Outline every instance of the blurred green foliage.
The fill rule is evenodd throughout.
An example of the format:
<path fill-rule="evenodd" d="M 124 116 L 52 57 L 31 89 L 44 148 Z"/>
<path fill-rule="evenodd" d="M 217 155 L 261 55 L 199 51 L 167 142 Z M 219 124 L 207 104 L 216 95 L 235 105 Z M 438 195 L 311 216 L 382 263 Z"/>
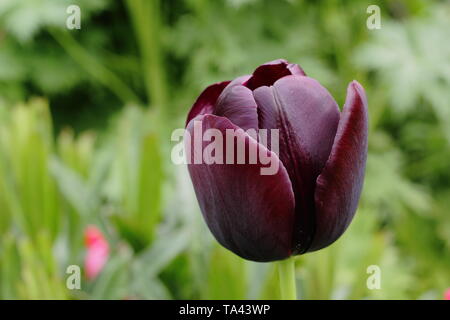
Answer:
<path fill-rule="evenodd" d="M 367 8 L 373 1 L 195 0 L 130 0 L 118 1 L 96 0 L 2 0 L 0 8 L 0 298 L 145 299 L 195 298 L 216 299 L 279 299 L 277 272 L 272 265 L 244 261 L 219 246 L 212 238 L 202 220 L 185 168 L 170 163 L 170 131 L 183 125 L 188 108 L 206 85 L 247 73 L 263 62 L 283 57 L 302 66 L 306 73 L 322 82 L 342 106 L 347 84 L 355 78 L 367 89 L 370 113 L 369 153 L 365 185 L 357 215 L 345 235 L 328 249 L 296 258 L 299 297 L 303 299 L 440 299 L 450 284 L 450 99 L 450 5 L 449 1 L 403 0 L 375 1 L 381 7 L 382 29 L 366 29 Z M 82 280 L 81 290 L 66 289 L 66 268 L 73 264 L 82 266 L 84 257 L 83 232 L 90 223 L 102 229 L 112 249 L 106 267 L 94 281 Z M 67 5 L 76 3 L 81 9 L 81 30 L 66 30 Z M 381 290 L 369 290 L 366 285 L 368 266 L 377 264 L 381 270 Z"/>

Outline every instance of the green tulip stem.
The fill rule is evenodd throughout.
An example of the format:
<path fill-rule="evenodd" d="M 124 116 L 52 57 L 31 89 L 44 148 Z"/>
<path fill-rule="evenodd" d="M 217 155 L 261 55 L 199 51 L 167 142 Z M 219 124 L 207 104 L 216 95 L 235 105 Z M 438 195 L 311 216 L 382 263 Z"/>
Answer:
<path fill-rule="evenodd" d="M 281 298 L 283 300 L 296 300 L 296 293 L 295 270 L 295 263 L 293 258 L 289 258 L 278 262 L 279 280 L 280 284 Z"/>

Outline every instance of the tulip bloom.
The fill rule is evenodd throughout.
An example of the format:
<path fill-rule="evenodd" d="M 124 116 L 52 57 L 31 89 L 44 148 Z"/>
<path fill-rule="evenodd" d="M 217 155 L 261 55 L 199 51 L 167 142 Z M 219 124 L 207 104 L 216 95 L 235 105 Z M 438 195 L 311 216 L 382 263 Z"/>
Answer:
<path fill-rule="evenodd" d="M 88 226 L 85 231 L 85 244 L 87 248 L 87 251 L 85 259 L 85 270 L 87 279 L 92 280 L 100 273 L 106 263 L 108 259 L 109 253 L 109 245 L 102 233 L 97 227 L 93 226 Z"/>
<path fill-rule="evenodd" d="M 217 83 L 206 88 L 196 101 L 188 114 L 186 129 L 190 138 L 185 140 L 185 145 L 191 147 L 200 137 L 196 136 L 193 129 L 195 121 L 200 121 L 204 131 L 213 128 L 225 134 L 227 129 L 233 129 L 245 139 L 246 147 L 255 147 L 259 150 L 268 153 L 278 161 L 279 168 L 275 175 L 260 175 L 261 164 L 220 164 L 188 163 L 188 168 L 201 211 L 209 228 L 219 243 L 243 258 L 262 262 L 280 260 L 291 256 L 321 249 L 331 244 L 343 234 L 354 216 L 362 189 L 367 153 L 368 118 L 366 96 L 363 88 L 356 80 L 350 83 L 347 90 L 347 97 L 342 112 L 329 92 L 315 80 L 307 76 L 299 66 L 283 60 L 276 60 L 260 66 L 250 75 L 240 77 L 234 80 Z M 268 145 L 263 145 L 243 131 L 251 129 L 279 129 L 279 151 L 276 155 Z M 201 141 L 203 149 L 208 145 Z"/>

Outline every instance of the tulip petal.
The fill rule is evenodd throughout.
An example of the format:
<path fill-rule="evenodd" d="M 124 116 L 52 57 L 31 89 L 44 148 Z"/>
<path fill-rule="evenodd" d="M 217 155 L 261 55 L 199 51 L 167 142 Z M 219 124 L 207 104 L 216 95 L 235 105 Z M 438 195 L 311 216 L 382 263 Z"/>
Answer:
<path fill-rule="evenodd" d="M 218 99 L 214 109 L 214 115 L 221 116 L 227 118 L 234 124 L 244 130 L 253 129 L 258 129 L 258 122 L 257 107 L 251 90 L 241 85 L 237 85 L 229 88 L 227 87 L 222 93 Z"/>
<path fill-rule="evenodd" d="M 276 100 L 278 100 L 282 111 L 292 129 L 299 138 L 299 143 L 312 158 L 314 170 L 319 175 L 329 156 L 336 132 L 340 115 L 338 106 L 331 94 L 317 81 L 311 78 L 303 76 L 290 76 L 279 80 L 273 86 Z"/>
<path fill-rule="evenodd" d="M 195 121 L 201 121 L 202 132 L 212 128 L 217 129 L 222 133 L 224 143 L 227 129 L 232 129 L 237 138 L 245 140 L 246 159 L 245 164 L 205 164 L 193 164 L 192 157 L 188 167 L 198 201 L 205 220 L 209 228 L 219 243 L 243 258 L 260 262 L 278 260 L 291 256 L 292 230 L 294 218 L 294 197 L 291 184 L 286 170 L 275 154 L 269 151 L 226 118 L 210 115 L 204 115 L 196 118 L 188 124 L 185 139 L 185 148 L 191 148 L 200 137 L 195 136 Z M 249 148 L 254 148 L 269 155 L 274 163 L 279 166 L 274 175 L 261 175 L 260 169 L 265 166 L 260 163 L 250 164 L 247 157 Z M 202 141 L 202 153 L 209 143 Z M 223 154 L 228 151 L 224 145 Z M 194 150 L 192 156 L 198 151 Z"/>
<path fill-rule="evenodd" d="M 279 150 L 279 156 L 281 161 L 285 166 L 291 180 L 296 200 L 296 218 L 294 236 L 294 253 L 304 253 L 310 245 L 315 228 L 314 211 L 314 190 L 317 177 L 321 172 L 329 156 L 339 121 L 339 109 L 335 101 L 328 91 L 315 80 L 305 76 L 287 76 L 275 82 L 272 87 L 260 87 L 253 92 L 258 106 L 259 128 L 271 129 L 280 128 L 279 135 L 280 139 Z"/>
<path fill-rule="evenodd" d="M 225 81 L 223 82 L 216 83 L 207 87 L 199 96 L 189 112 L 186 122 L 186 125 L 194 118 L 199 115 L 205 114 L 209 114 L 213 113 L 213 109 L 216 102 L 221 93 L 230 82 L 231 81 Z"/>
<path fill-rule="evenodd" d="M 251 78 L 247 81 L 245 85 L 252 90 L 262 86 L 269 86 L 279 79 L 285 76 L 292 75 L 305 75 L 304 71 L 297 65 L 288 63 L 285 59 L 279 59 L 264 64 L 258 67 L 254 72 Z"/>
<path fill-rule="evenodd" d="M 368 147 L 368 118 L 367 101 L 364 89 L 358 82 L 354 81 L 348 85 L 347 96 L 330 156 L 323 171 L 318 178 L 315 193 L 316 221 L 316 230 L 314 239 L 309 251 L 318 250 L 329 245 L 339 238 L 346 229 L 351 221 L 356 210 L 362 188 Z"/>
<path fill-rule="evenodd" d="M 236 78 L 227 84 L 226 86 L 220 94 L 216 102 L 216 104 L 218 103 L 222 95 L 222 97 L 228 95 L 229 93 L 234 87 L 239 86 L 243 86 L 248 80 L 252 76 L 248 75 L 244 75 L 237 78 Z"/>

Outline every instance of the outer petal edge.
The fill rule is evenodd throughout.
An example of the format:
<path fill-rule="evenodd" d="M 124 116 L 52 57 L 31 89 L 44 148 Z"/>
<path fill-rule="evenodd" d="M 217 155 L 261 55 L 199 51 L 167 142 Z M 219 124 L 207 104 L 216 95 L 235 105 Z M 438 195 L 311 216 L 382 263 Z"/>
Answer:
<path fill-rule="evenodd" d="M 202 92 L 193 105 L 190 110 L 187 117 L 186 123 L 186 127 L 190 121 L 194 118 L 199 115 L 212 113 L 215 104 L 218 98 L 227 85 L 231 82 L 229 81 L 224 81 L 213 84 L 209 86 Z"/>
<path fill-rule="evenodd" d="M 363 88 L 358 82 L 354 81 L 348 85 L 346 101 L 342 113 L 337 132 L 329 158 L 322 172 L 317 179 L 315 194 L 316 228 L 314 239 L 308 251 L 315 251 L 330 245 L 340 237 L 349 225 L 356 211 L 363 184 L 368 147 L 368 112 L 367 99 Z"/>

